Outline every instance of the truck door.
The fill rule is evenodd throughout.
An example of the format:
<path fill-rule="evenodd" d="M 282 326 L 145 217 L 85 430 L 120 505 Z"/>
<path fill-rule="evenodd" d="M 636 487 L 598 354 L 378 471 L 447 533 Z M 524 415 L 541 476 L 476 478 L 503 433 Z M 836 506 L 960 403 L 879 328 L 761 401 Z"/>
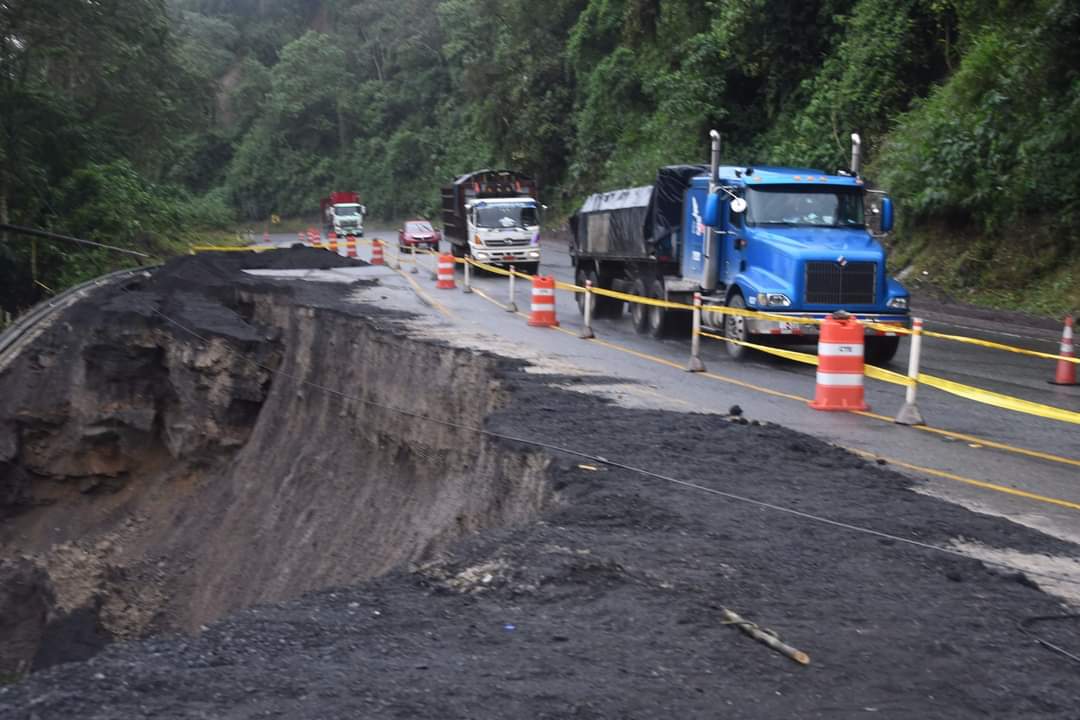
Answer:
<path fill-rule="evenodd" d="M 720 280 L 726 286 L 730 286 L 736 276 L 746 268 L 746 251 L 747 243 L 745 223 L 745 213 L 731 213 L 730 202 L 723 202 L 722 227 L 717 229 L 719 237 L 719 245 L 722 249 L 720 268 Z"/>

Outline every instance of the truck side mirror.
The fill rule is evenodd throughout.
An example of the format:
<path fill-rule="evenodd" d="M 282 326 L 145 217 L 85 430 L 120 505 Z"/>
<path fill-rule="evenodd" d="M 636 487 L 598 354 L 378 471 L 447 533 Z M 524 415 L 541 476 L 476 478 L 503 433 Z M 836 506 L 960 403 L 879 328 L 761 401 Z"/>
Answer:
<path fill-rule="evenodd" d="M 702 221 L 706 226 L 714 227 L 720 224 L 721 216 L 721 203 L 719 192 L 708 195 L 705 206 Z"/>
<path fill-rule="evenodd" d="M 886 233 L 892 231 L 894 224 L 894 213 L 893 204 L 890 197 L 884 197 L 881 202 L 881 219 L 880 223 L 881 231 Z"/>

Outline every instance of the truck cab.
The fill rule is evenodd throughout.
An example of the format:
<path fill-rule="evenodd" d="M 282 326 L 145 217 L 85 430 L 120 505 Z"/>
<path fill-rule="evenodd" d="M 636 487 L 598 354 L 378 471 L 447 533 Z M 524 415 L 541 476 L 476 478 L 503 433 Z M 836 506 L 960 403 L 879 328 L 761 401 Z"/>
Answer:
<path fill-rule="evenodd" d="M 364 217 L 366 213 L 366 207 L 360 203 L 360 194 L 352 191 L 334 191 L 327 197 L 322 199 L 320 204 L 323 215 L 324 227 L 328 233 L 335 233 L 341 237 L 351 236 L 364 237 Z"/>
<path fill-rule="evenodd" d="M 820 318 L 841 309 L 878 324 L 903 326 L 908 323 L 909 292 L 886 273 L 886 251 L 867 228 L 864 179 L 853 175 L 831 175 L 816 169 L 776 167 L 718 167 L 711 198 L 709 176 L 693 178 L 685 196 L 683 234 L 686 245 L 680 259 L 682 277 L 702 277 L 709 272 L 716 273 L 715 289 L 707 301 L 789 317 L 793 320 L 751 318 L 705 313 L 707 317 L 723 318 L 720 330 L 742 341 L 754 336 L 815 341 L 818 325 L 797 322 L 801 318 Z M 895 354 L 900 336 L 885 330 L 872 330 L 867 337 L 867 357 L 886 362 Z M 711 229 L 717 256 L 714 269 L 707 268 L 706 229 Z M 888 232 L 892 224 L 891 201 L 882 200 L 882 228 Z"/>
<path fill-rule="evenodd" d="M 469 249 L 469 254 L 478 261 L 492 264 L 513 265 L 525 268 L 534 267 L 540 262 L 540 209 L 535 199 L 525 197 L 521 198 L 497 198 L 477 200 L 467 205 Z"/>
<path fill-rule="evenodd" d="M 441 189 L 444 236 L 456 258 L 470 256 L 480 262 L 496 265 L 514 265 L 526 272 L 536 273 L 541 259 L 540 235 L 542 206 L 539 202 L 537 184 L 533 179 L 516 170 L 478 170 L 461 176 Z"/>
<path fill-rule="evenodd" d="M 330 230 L 340 236 L 349 236 L 364 237 L 364 206 L 356 203 L 343 203 L 331 205 L 328 225 Z"/>

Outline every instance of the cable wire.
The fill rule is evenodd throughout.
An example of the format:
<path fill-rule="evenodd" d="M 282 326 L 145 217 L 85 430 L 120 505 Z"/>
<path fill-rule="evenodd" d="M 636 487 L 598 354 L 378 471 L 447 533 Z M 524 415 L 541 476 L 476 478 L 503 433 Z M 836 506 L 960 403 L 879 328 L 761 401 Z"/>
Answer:
<path fill-rule="evenodd" d="M 22 226 L 0 223 L 0 230 L 7 230 L 15 233 L 55 240 L 61 240 L 109 250 L 115 252 L 132 255 L 144 259 L 153 259 L 151 255 L 137 251 L 78 238 Z"/>
<path fill-rule="evenodd" d="M 1080 664 L 1080 655 L 1075 654 L 1044 638 L 1030 631 L 1029 626 L 1037 622 L 1061 621 L 1066 620 L 1080 620 L 1080 614 L 1068 614 L 1064 615 L 1044 616 L 1035 616 L 1022 619 L 1016 623 L 1018 629 L 1038 643 L 1049 649 L 1074 661 Z"/>

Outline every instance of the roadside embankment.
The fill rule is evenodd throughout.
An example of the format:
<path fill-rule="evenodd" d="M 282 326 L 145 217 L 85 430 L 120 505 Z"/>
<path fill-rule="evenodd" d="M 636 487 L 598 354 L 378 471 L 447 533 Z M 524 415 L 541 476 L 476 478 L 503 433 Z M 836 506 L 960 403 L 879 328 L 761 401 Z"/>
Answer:
<path fill-rule="evenodd" d="M 143 280 L 74 307 L 0 376 L 0 557 L 18 560 L 26 591 L 12 596 L 9 605 L 26 606 L 25 594 L 46 610 L 13 624 L 22 641 L 0 672 L 9 673 L 90 656 L 108 641 L 166 631 L 193 631 L 239 606 L 296 597 L 309 589 L 358 582 L 404 562 L 429 558 L 462 533 L 533 517 L 543 500 L 542 462 L 529 453 L 494 452 L 483 438 L 380 408 L 365 401 L 475 426 L 506 398 L 493 374 L 497 361 L 383 332 L 372 321 L 313 303 L 293 302 L 287 288 L 242 277 L 240 266 L 271 266 L 283 256 L 287 267 L 354 264 L 324 252 L 295 250 L 258 256 L 183 258 Z"/>

